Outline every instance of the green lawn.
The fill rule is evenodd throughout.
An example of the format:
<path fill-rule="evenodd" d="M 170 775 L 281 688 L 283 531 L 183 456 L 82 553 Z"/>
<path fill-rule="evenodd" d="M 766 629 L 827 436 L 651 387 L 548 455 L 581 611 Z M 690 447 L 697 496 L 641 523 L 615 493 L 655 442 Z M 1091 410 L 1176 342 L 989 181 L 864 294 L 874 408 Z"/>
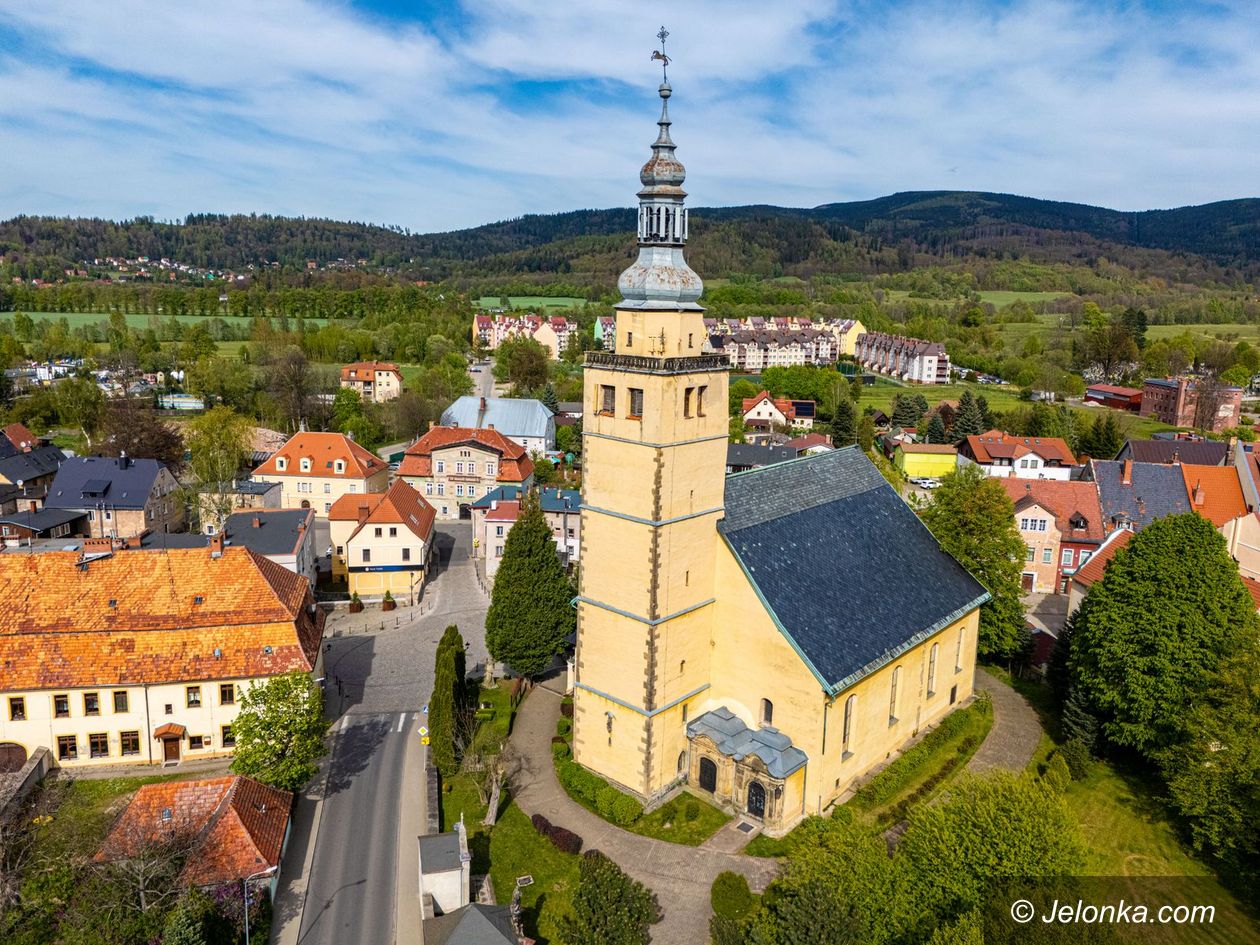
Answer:
<path fill-rule="evenodd" d="M 578 883 L 578 856 L 561 853 L 548 840 L 537 833 L 524 813 L 513 803 L 507 807 L 493 831 L 490 842 L 490 874 L 497 903 L 510 904 L 519 877 L 530 876 L 534 882 L 522 887 L 523 920 L 526 933 L 542 945 L 560 945 L 557 921 L 570 911 L 571 896 Z"/>
<path fill-rule="evenodd" d="M 508 308 L 513 309 L 567 309 L 579 307 L 587 304 L 588 300 L 584 298 L 570 297 L 526 297 L 508 297 Z M 476 304 L 479 308 L 486 309 L 499 308 L 502 304 L 502 297 L 494 296 L 486 296 L 479 299 Z"/>
<path fill-rule="evenodd" d="M 35 321 L 66 319 L 71 329 L 88 325 L 108 322 L 111 314 L 98 312 L 26 312 Z M 240 316 L 216 315 L 205 316 L 195 315 L 176 315 L 176 320 L 183 325 L 201 323 L 212 317 L 222 318 L 229 326 L 249 326 L 252 322 L 252 318 Z M 128 313 L 124 316 L 129 327 L 142 330 L 149 327 L 154 316 L 138 313 Z M 326 324 L 327 318 L 304 318 L 305 323 L 317 325 Z M 157 318 L 162 322 L 167 322 L 172 316 L 158 314 Z M 3 317 L 11 318 L 13 313 L 4 313 Z M 289 319 L 291 326 L 295 319 Z"/>
<path fill-rule="evenodd" d="M 1000 309 L 1017 301 L 1021 301 L 1033 304 L 1070 296 L 1074 293 L 1062 291 L 982 290 L 977 293 L 982 301 Z M 887 301 L 907 301 L 912 299 L 911 290 L 894 289 L 882 289 Z M 916 298 L 915 301 L 953 305 L 963 299 L 934 299 Z"/>

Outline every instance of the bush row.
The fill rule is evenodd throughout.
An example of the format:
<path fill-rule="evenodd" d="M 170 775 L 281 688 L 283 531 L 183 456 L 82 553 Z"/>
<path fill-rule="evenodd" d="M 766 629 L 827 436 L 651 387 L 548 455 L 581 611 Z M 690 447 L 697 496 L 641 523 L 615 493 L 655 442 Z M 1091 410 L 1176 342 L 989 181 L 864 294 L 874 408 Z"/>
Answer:
<path fill-rule="evenodd" d="M 560 852 L 576 855 L 580 853 L 583 841 L 581 837 L 573 832 L 551 823 L 544 815 L 536 813 L 531 818 L 531 823 L 538 834 L 547 838 Z"/>
<path fill-rule="evenodd" d="M 634 798 L 623 793 L 575 762 L 563 759 L 557 766 L 557 774 L 561 784 L 571 796 L 593 807 L 601 817 L 622 826 L 633 824 L 642 814 L 642 805 Z"/>
<path fill-rule="evenodd" d="M 956 753 L 947 757 L 936 771 L 909 794 L 890 807 L 880 812 L 876 822 L 881 826 L 900 822 L 905 819 L 911 807 L 927 796 L 957 768 L 965 762 L 974 748 L 978 747 L 980 736 L 970 735 L 958 744 Z"/>

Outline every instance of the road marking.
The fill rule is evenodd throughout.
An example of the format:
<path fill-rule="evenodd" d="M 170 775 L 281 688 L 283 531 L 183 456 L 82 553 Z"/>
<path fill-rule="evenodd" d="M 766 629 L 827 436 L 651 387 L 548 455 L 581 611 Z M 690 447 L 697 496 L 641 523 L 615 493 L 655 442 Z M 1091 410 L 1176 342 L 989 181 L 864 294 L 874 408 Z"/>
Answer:
<path fill-rule="evenodd" d="M 403 731 L 406 721 L 407 715 L 406 711 L 400 714 L 398 727 L 397 731 L 401 733 Z"/>
<path fill-rule="evenodd" d="M 350 720 L 350 716 L 348 714 L 343 717 L 342 722 L 339 730 L 343 733 L 345 732 L 349 724 Z"/>

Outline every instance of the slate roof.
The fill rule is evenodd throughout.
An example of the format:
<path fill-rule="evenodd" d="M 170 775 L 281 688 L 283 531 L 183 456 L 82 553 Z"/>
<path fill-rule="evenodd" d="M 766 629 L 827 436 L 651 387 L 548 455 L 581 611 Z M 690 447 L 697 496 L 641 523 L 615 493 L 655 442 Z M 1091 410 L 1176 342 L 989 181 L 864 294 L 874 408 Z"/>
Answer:
<path fill-rule="evenodd" d="M 113 826 L 95 857 L 97 861 L 124 858 L 145 843 L 176 834 L 195 838 L 180 879 L 181 884 L 204 886 L 238 881 L 270 867 L 278 867 L 294 795 L 243 776 L 228 776 L 210 779 L 168 782 L 141 786 Z"/>
<path fill-rule="evenodd" d="M 57 447 L 52 445 L 38 445 L 24 452 L 16 452 L 12 455 L 0 459 L 0 477 L 11 483 L 31 481 L 54 474 L 66 458 L 65 454 Z"/>
<path fill-rule="evenodd" d="M 1191 511 L 1184 480 L 1179 466 L 1159 464 L 1092 460 L 1090 476 L 1097 484 L 1101 508 L 1106 525 L 1112 525 L 1122 520 L 1129 520 L 1135 529 L 1139 529 L 1162 517 Z M 1130 480 L 1128 484 L 1123 481 L 1125 466 L 1130 467 Z"/>
<path fill-rule="evenodd" d="M 724 705 L 693 719 L 687 726 L 688 738 L 703 734 L 712 740 L 720 753 L 739 761 L 751 755 L 758 757 L 767 767 L 771 777 L 784 779 L 806 764 L 808 758 L 803 751 L 793 746 L 790 738 L 774 728 L 767 726 L 754 730 L 749 728 Z"/>
<path fill-rule="evenodd" d="M 286 509 L 270 510 L 258 509 L 235 512 L 228 516 L 223 531 L 225 547 L 245 547 L 264 557 L 293 554 L 296 550 L 304 530 L 313 527 L 314 509 Z M 184 548 L 208 547 L 213 539 L 209 535 L 190 533 L 153 533 L 142 536 L 140 543 L 141 549 Z M 259 524 L 254 526 L 255 518 Z"/>
<path fill-rule="evenodd" d="M 509 437 L 530 437 L 543 438 L 554 435 L 553 413 L 540 401 L 535 399 L 484 398 L 484 410 L 482 406 L 483 398 L 469 395 L 460 397 L 442 413 L 441 425 L 472 428 L 486 428 L 490 426 Z"/>
<path fill-rule="evenodd" d="M 579 490 L 554 487 L 547 487 L 539 490 L 540 504 L 544 512 L 578 511 L 581 504 L 581 495 Z M 506 485 L 495 488 L 471 504 L 473 509 L 490 509 L 492 502 L 518 501 L 520 496 L 520 486 Z"/>
<path fill-rule="evenodd" d="M 42 532 L 64 524 L 68 524 L 86 516 L 84 511 L 76 509 L 49 509 L 45 508 L 33 512 L 29 511 L 18 512 L 6 515 L 0 515 L 0 524 L 15 525 L 38 532 Z"/>
<path fill-rule="evenodd" d="M 731 467 L 759 467 L 783 462 L 797 458 L 797 450 L 787 447 L 775 447 L 752 444 L 730 443 L 727 448 L 726 466 Z"/>
<path fill-rule="evenodd" d="M 512 926 L 509 907 L 505 906 L 470 903 L 450 913 L 425 920 L 423 924 L 423 940 L 426 945 L 518 945 L 519 941 Z"/>
<path fill-rule="evenodd" d="M 155 459 L 122 459 L 110 457 L 69 457 L 64 459 L 50 487 L 45 506 L 49 508 L 88 509 L 102 503 L 114 509 L 136 510 L 145 508 L 163 466 Z"/>
<path fill-rule="evenodd" d="M 1197 465 L 1220 466 L 1227 462 L 1228 444 L 1222 441 L 1150 440 L 1137 440 L 1129 439 L 1115 458 L 1120 461 L 1130 459 L 1137 462 L 1158 463 L 1168 463 L 1179 462 Z"/>
<path fill-rule="evenodd" d="M 829 692 L 846 688 L 989 599 L 986 590 L 938 545 L 933 536 L 859 448 L 851 446 L 726 477 L 725 516 L 717 526 L 778 625 Z"/>
<path fill-rule="evenodd" d="M 420 867 L 423 872 L 445 871 L 459 869 L 461 865 L 459 835 L 455 830 L 449 832 L 426 835 L 419 838 Z"/>

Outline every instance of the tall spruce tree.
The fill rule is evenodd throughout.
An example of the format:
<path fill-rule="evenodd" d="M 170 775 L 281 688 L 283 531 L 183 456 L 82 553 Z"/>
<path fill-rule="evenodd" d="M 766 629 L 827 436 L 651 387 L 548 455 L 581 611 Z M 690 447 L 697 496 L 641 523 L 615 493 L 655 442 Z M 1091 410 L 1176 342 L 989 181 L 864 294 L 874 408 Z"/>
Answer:
<path fill-rule="evenodd" d="M 981 607 L 978 652 L 981 657 L 1010 657 L 1019 651 L 1024 642 L 1025 632 L 1020 580 L 1026 547 L 1016 528 L 1013 503 L 1000 483 L 987 475 L 976 465 L 970 464 L 946 476 L 934 494 L 932 503 L 923 510 L 921 517 L 943 549 L 950 554 L 990 592 L 991 599 Z"/>
<path fill-rule="evenodd" d="M 536 676 L 545 670 L 553 657 L 563 649 L 565 638 L 576 629 L 575 611 L 570 603 L 574 592 L 570 581 L 558 557 L 551 530 L 544 517 L 536 494 L 531 492 L 523 497 L 519 515 L 505 542 L 503 558 L 496 574 L 486 621 L 486 641 L 491 657 L 506 663 L 522 676 Z"/>
<path fill-rule="evenodd" d="M 549 381 L 544 387 L 539 400 L 554 414 L 559 414 L 559 404 L 557 394 L 553 385 Z"/>
<path fill-rule="evenodd" d="M 428 727 L 430 731 L 430 749 L 434 764 L 444 777 L 451 777 L 458 769 L 458 753 L 455 741 L 457 732 L 461 730 L 459 723 L 460 714 L 466 711 L 464 694 L 465 678 L 465 644 L 456 625 L 449 625 L 438 645 L 435 655 L 434 687 L 429 699 Z"/>
<path fill-rule="evenodd" d="M 856 441 L 856 424 L 853 404 L 847 399 L 842 398 L 837 404 L 830 426 L 833 445 L 837 447 L 850 445 Z"/>
<path fill-rule="evenodd" d="M 561 919 L 561 940 L 567 945 L 648 945 L 651 939 L 650 925 L 660 920 L 661 914 L 655 895 L 642 884 L 628 876 L 609 858 L 596 849 L 583 853 L 579 867 L 579 881 L 572 897 L 572 914 Z"/>
<path fill-rule="evenodd" d="M 898 394 L 894 399 L 892 419 L 893 424 L 904 428 L 915 427 L 922 415 L 913 396 L 906 394 Z"/>
<path fill-rule="evenodd" d="M 933 413 L 928 423 L 925 438 L 926 442 L 930 444 L 943 444 L 947 442 L 947 436 L 944 423 L 939 413 Z"/>
<path fill-rule="evenodd" d="M 1150 758 L 1185 739 L 1192 708 L 1207 696 L 1221 662 L 1254 646 L 1260 629 L 1253 600 L 1240 579 L 1238 567 L 1211 522 L 1193 512 L 1156 520 L 1141 531 L 1110 562 L 1102 579 L 1095 583 L 1075 616 L 1070 662 L 1072 683 L 1102 720 L 1102 731 L 1108 740 Z"/>
<path fill-rule="evenodd" d="M 982 394 L 975 397 L 975 401 L 982 418 L 982 428 L 980 432 L 984 432 L 997 426 L 995 418 L 990 408 L 986 397 Z"/>
<path fill-rule="evenodd" d="M 960 397 L 953 424 L 953 434 L 955 438 L 960 439 L 985 432 L 984 417 L 972 392 L 968 389 L 964 391 Z"/>

